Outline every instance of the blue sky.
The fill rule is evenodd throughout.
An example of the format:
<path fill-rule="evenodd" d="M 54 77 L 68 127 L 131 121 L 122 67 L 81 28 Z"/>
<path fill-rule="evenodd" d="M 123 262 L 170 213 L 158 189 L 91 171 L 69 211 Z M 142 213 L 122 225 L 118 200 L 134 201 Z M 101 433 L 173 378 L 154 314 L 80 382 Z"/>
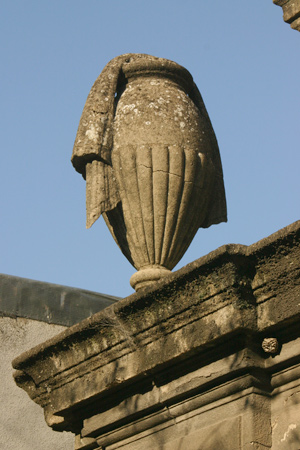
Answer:
<path fill-rule="evenodd" d="M 202 94 L 218 140 L 222 159 L 228 208 L 228 223 L 200 229 L 177 269 L 224 244 L 237 243 L 248 245 L 299 219 L 299 138 L 300 60 L 299 55 L 300 35 L 282 21 L 282 9 L 272 4 L 272 0 L 231 1 L 217 0 L 210 2 L 199 0 L 174 1 L 166 0 L 147 2 L 139 0 L 35 1 L 3 2 L 0 23 L 1 45 L 1 170 L 0 272 L 8 274 L 82 288 L 124 297 L 133 292 L 128 280 L 135 271 L 122 254 L 108 232 L 102 218 L 89 230 L 85 230 L 85 182 L 73 168 L 70 159 L 79 121 L 86 98 L 93 83 L 108 61 L 118 55 L 129 52 L 146 53 L 176 61 L 190 71 Z"/>

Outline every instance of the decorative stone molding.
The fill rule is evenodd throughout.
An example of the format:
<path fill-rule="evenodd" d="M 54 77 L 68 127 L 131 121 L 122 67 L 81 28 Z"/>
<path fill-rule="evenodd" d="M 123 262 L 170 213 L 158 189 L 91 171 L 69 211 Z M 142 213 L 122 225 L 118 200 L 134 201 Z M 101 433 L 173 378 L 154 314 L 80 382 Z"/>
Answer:
<path fill-rule="evenodd" d="M 275 338 L 264 338 L 263 342 L 262 343 L 262 347 L 263 349 L 266 353 L 275 354 L 278 352 L 279 348 L 279 344 L 277 339 Z"/>
<path fill-rule="evenodd" d="M 294 30 L 300 31 L 300 0 L 273 0 L 273 3 L 277 5 L 282 7 L 283 11 L 283 17 L 284 21 L 290 24 L 291 28 L 296 29 Z"/>
<path fill-rule="evenodd" d="M 56 430 L 68 430 L 76 434 L 76 449 L 122 449 L 131 450 L 160 449 L 164 450 L 185 449 L 194 450 L 219 448 L 232 449 L 261 448 L 284 449 L 300 442 L 300 288 L 300 221 L 249 247 L 238 245 L 226 245 L 192 263 L 158 283 L 155 289 L 150 287 L 116 303 L 17 358 L 13 361 L 16 383 L 25 390 L 34 401 L 43 407 L 47 423 Z M 262 348 L 262 340 L 271 336 L 279 341 L 281 346 L 275 354 L 266 353 Z M 271 423 L 280 423 L 273 429 Z"/>

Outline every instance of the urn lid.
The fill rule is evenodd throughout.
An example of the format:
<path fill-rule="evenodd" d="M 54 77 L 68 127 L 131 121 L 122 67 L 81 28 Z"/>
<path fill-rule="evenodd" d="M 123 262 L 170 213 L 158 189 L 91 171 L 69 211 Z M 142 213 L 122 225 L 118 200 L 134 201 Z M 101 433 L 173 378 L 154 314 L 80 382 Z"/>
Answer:
<path fill-rule="evenodd" d="M 138 77 L 154 76 L 168 78 L 174 80 L 182 86 L 189 95 L 193 88 L 193 80 L 192 76 L 187 69 L 173 61 L 166 59 L 143 54 L 137 54 L 131 55 L 129 54 L 122 65 L 121 74 L 119 81 L 119 85 L 123 84 L 122 82 Z"/>

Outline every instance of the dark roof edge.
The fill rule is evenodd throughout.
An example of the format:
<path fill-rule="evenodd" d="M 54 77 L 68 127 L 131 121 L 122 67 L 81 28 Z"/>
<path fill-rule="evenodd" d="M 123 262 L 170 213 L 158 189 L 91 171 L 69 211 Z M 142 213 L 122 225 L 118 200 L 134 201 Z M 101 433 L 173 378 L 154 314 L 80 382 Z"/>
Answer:
<path fill-rule="evenodd" d="M 0 274 L 0 316 L 17 317 L 21 317 L 64 326 L 71 326 L 118 301 L 120 298 L 91 291 L 60 285 L 28 279 L 10 275 Z"/>

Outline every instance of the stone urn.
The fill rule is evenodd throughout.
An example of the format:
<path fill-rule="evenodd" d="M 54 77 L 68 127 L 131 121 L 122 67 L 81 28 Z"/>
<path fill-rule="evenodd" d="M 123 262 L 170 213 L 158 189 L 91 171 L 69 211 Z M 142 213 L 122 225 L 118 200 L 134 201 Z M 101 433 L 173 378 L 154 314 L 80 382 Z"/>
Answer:
<path fill-rule="evenodd" d="M 226 220 L 226 204 L 221 163 L 217 141 L 201 96 L 190 74 L 186 69 L 172 61 L 143 54 L 126 54 L 113 59 L 105 68 L 94 84 L 87 99 L 80 121 L 72 157 L 74 168 L 86 178 L 87 206 L 87 227 L 91 226 L 102 214 L 113 237 L 125 256 L 138 271 L 131 277 L 130 284 L 137 290 L 155 282 L 170 273 L 186 251 L 199 227 L 205 228 Z"/>

